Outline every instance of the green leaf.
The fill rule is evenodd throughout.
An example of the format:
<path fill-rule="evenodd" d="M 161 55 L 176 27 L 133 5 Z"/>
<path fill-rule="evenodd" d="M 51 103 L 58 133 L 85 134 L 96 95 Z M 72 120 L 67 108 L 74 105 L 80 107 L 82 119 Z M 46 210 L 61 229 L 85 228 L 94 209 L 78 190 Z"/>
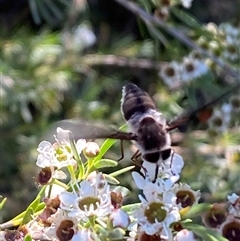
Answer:
<path fill-rule="evenodd" d="M 94 162 L 94 166 L 99 169 L 102 168 L 109 167 L 113 167 L 118 165 L 118 162 L 110 159 L 101 159 L 99 160 L 98 160 Z"/>
<path fill-rule="evenodd" d="M 119 183 L 119 181 L 115 178 L 107 174 L 103 174 L 108 183 L 110 183 L 114 185 L 118 185 Z"/>
<path fill-rule="evenodd" d="M 203 241 L 228 241 L 227 239 L 223 237 L 218 233 L 217 232 L 200 225 L 191 223 L 182 223 L 182 226 L 187 229 L 192 231 L 199 236 L 205 240 Z"/>
<path fill-rule="evenodd" d="M 111 139 L 106 139 L 102 145 L 100 149 L 99 154 L 94 160 L 94 161 L 96 160 L 100 160 L 110 148 L 117 140 Z"/>
<path fill-rule="evenodd" d="M 23 212 L 12 219 L 12 220 L 16 220 L 22 218 L 24 219 L 27 214 L 29 208 L 30 209 L 34 212 L 37 211 L 39 211 L 39 204 L 41 196 L 38 193 L 38 195 L 33 201 L 27 208 L 26 211 Z M 41 204 L 42 210 L 45 205 L 43 206 L 42 206 Z"/>
<path fill-rule="evenodd" d="M 5 204 L 7 200 L 6 196 L 1 202 L 0 205 L 0 210 L 2 210 L 2 209 Z"/>
<path fill-rule="evenodd" d="M 52 1 L 48 0 L 48 6 L 51 10 L 52 12 L 55 16 L 56 17 L 60 20 L 63 18 L 63 13 L 57 5 Z"/>
<path fill-rule="evenodd" d="M 32 241 L 32 239 L 30 235 L 31 234 L 27 234 L 24 238 L 24 241 Z"/>
<path fill-rule="evenodd" d="M 40 24 L 41 22 L 41 17 L 40 17 L 37 5 L 37 1 L 33 0 L 28 0 L 29 4 L 33 19 L 36 24 Z"/>
<path fill-rule="evenodd" d="M 33 208 L 29 206 L 26 211 L 21 223 L 21 225 L 26 224 L 32 220 L 32 215 L 33 217 L 34 212 Z"/>
<path fill-rule="evenodd" d="M 40 202 L 35 210 L 35 212 L 36 212 L 40 211 L 44 209 L 46 205 L 43 201 L 41 204 Z"/>
<path fill-rule="evenodd" d="M 129 166 L 124 168 L 123 168 L 110 174 L 108 174 L 112 177 L 116 177 L 131 170 L 135 168 L 135 166 Z"/>
<path fill-rule="evenodd" d="M 98 156 L 94 159 L 94 163 L 97 160 L 103 159 L 102 158 L 105 154 L 110 148 L 117 140 L 113 139 L 106 139 L 102 145 L 99 152 Z M 126 124 L 125 124 L 119 128 L 119 130 L 123 130 L 126 126 Z"/>
<path fill-rule="evenodd" d="M 136 203 L 134 204 L 130 204 L 122 206 L 121 209 L 122 209 L 128 213 L 128 214 L 132 213 L 137 209 L 140 207 L 140 203 Z"/>
<path fill-rule="evenodd" d="M 40 200 L 40 196 L 35 197 L 37 198 L 28 206 L 31 207 L 33 210 L 34 212 L 38 207 Z"/>
<path fill-rule="evenodd" d="M 182 10 L 176 7 L 172 7 L 171 10 L 172 13 L 183 22 L 188 26 L 192 28 L 201 29 L 203 28 L 201 24 L 197 21 L 195 17 L 191 16 L 189 13 L 185 12 Z"/>
<path fill-rule="evenodd" d="M 204 211 L 211 210 L 209 209 L 213 206 L 211 204 L 205 203 L 200 203 L 202 204 L 197 204 L 192 206 L 185 214 L 183 211 L 182 219 L 192 218 L 192 217 L 201 215 Z"/>
<path fill-rule="evenodd" d="M 72 149 L 73 155 L 78 164 L 78 179 L 82 179 L 83 175 L 84 175 L 85 171 L 84 165 L 79 154 L 78 153 L 75 142 L 72 132 L 69 132 L 69 138 L 71 149 Z"/>

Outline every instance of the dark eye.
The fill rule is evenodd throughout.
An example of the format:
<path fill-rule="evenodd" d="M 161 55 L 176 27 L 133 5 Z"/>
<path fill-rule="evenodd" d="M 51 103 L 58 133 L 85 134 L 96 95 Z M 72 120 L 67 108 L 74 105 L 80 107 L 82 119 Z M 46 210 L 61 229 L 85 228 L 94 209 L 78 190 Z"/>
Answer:
<path fill-rule="evenodd" d="M 161 153 L 162 160 L 164 160 L 168 159 L 171 153 L 171 149 L 165 149 L 167 150 L 163 150 Z"/>

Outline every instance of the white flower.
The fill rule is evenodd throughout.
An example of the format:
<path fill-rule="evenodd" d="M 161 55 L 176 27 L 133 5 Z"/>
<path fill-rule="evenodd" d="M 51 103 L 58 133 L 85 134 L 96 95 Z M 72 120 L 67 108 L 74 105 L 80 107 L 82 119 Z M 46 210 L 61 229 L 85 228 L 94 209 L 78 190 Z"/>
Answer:
<path fill-rule="evenodd" d="M 88 229 L 83 228 L 79 230 L 77 230 L 79 231 L 75 234 L 71 240 L 72 241 L 93 241 L 97 240 L 96 235 L 97 234 L 95 234 Z"/>
<path fill-rule="evenodd" d="M 181 66 L 178 62 L 174 61 L 171 62 L 167 64 L 163 65 L 159 73 L 159 75 L 163 80 L 169 87 L 173 87 L 179 85 L 180 81 L 180 76 Z"/>
<path fill-rule="evenodd" d="M 190 8 L 192 4 L 192 1 L 194 0 L 181 0 L 181 2 L 184 8 Z"/>
<path fill-rule="evenodd" d="M 32 239 L 37 240 L 43 240 L 47 239 L 46 234 L 45 236 L 46 228 L 46 227 L 42 225 L 39 225 L 39 224 L 36 219 L 34 219 L 32 220 L 26 224 L 26 229 L 27 227 L 28 232 L 31 236 Z"/>
<path fill-rule="evenodd" d="M 128 228 L 129 232 L 130 230 L 129 235 L 129 239 L 126 240 L 128 241 L 137 240 L 136 238 L 138 234 L 138 226 L 137 222 L 134 222 L 130 224 Z"/>
<path fill-rule="evenodd" d="M 228 201 L 229 201 L 231 205 L 229 206 L 229 210 L 228 210 L 230 214 L 232 214 L 234 217 L 239 218 L 240 218 L 240 196 L 239 196 L 234 193 L 233 194 L 228 196 Z"/>
<path fill-rule="evenodd" d="M 232 108 L 233 111 L 237 113 L 239 113 L 240 111 L 240 95 L 235 95 L 231 97 L 230 100 L 230 104 Z"/>
<path fill-rule="evenodd" d="M 56 143 L 52 145 L 50 142 L 46 141 L 42 141 L 38 146 L 37 150 L 39 153 L 36 164 L 37 165 L 42 168 L 54 166 L 53 167 L 60 169 L 63 167 L 76 164 L 76 160 L 74 160 L 71 151 L 70 147 L 66 145 L 62 146 L 57 145 Z"/>
<path fill-rule="evenodd" d="M 234 42 L 235 43 L 226 43 L 223 50 L 222 55 L 225 59 L 233 61 L 239 60 L 240 57 L 239 52 L 239 42 L 238 45 Z M 229 42 L 233 40 L 228 40 Z"/>
<path fill-rule="evenodd" d="M 78 141 L 77 139 L 76 146 L 77 150 L 79 154 L 83 151 L 86 146 L 86 140 L 84 139 L 79 139 Z"/>
<path fill-rule="evenodd" d="M 172 150 L 171 154 L 168 159 L 164 160 L 161 165 L 162 171 L 162 173 L 168 173 L 170 175 L 179 175 L 181 172 L 184 165 L 184 162 L 182 156 L 181 156 L 173 151 Z"/>
<path fill-rule="evenodd" d="M 227 196 L 228 201 L 232 204 L 235 204 L 236 201 L 239 200 L 240 196 L 236 195 L 238 194 L 233 193 L 232 194 Z"/>
<path fill-rule="evenodd" d="M 177 198 L 176 202 L 178 203 L 181 208 L 185 208 L 186 207 L 194 205 L 192 204 L 197 204 L 201 196 L 201 194 L 199 190 L 197 191 L 192 190 L 190 186 L 188 184 L 182 183 L 176 183 L 171 190 L 175 194 Z"/>
<path fill-rule="evenodd" d="M 112 220 L 113 227 L 127 228 L 130 222 L 130 220 L 129 216 L 124 210 L 120 209 L 114 209 L 111 214 L 110 217 L 111 222 Z"/>
<path fill-rule="evenodd" d="M 58 169 L 71 165 L 73 166 L 76 165 L 76 161 L 73 157 L 73 153 L 71 148 L 70 139 L 71 133 L 69 130 L 65 130 L 59 127 L 57 129 L 57 134 L 55 137 L 56 143 L 52 144 L 48 141 L 42 141 L 38 146 L 37 150 L 39 153 L 36 164 L 40 167 L 42 168 L 49 167 L 55 167 Z M 87 140 L 81 139 L 76 142 L 76 148 L 79 155 L 85 147 L 86 145 L 86 141 Z"/>
<path fill-rule="evenodd" d="M 174 184 L 180 177 L 180 174 L 184 164 L 183 158 L 172 150 L 170 156 L 165 160 L 160 159 L 157 163 L 152 163 L 145 161 L 143 161 L 141 170 L 140 171 L 146 180 L 153 181 L 158 177 L 162 178 L 163 179 L 171 179 Z"/>
<path fill-rule="evenodd" d="M 144 203 L 142 199 L 142 204 L 139 209 L 136 210 L 133 215 L 137 220 L 138 223 L 141 228 L 142 231 L 149 235 L 152 235 L 160 233 L 161 238 L 169 238 L 171 241 L 171 235 L 172 237 L 170 226 L 171 224 L 180 220 L 180 216 L 178 208 L 172 204 L 170 204 L 168 199 L 163 198 L 163 201 L 161 202 L 158 200 L 150 202 L 145 201 Z"/>
<path fill-rule="evenodd" d="M 72 132 L 68 130 L 65 130 L 59 127 L 58 126 L 57 131 L 56 129 L 57 135 L 55 137 L 56 142 L 61 146 L 66 146 L 70 148 L 71 147 L 70 142 L 70 137 L 74 138 L 73 137 Z M 76 148 L 79 155 L 86 147 L 86 143 L 87 143 L 85 139 L 80 139 L 75 143 Z"/>
<path fill-rule="evenodd" d="M 185 82 L 188 82 L 193 80 L 201 76 L 202 75 L 206 74 L 206 73 L 208 70 L 208 68 L 204 61 L 200 59 L 198 59 L 191 57 L 184 57 L 183 60 L 181 70 L 181 80 Z"/>
<path fill-rule="evenodd" d="M 186 229 L 182 229 L 184 230 L 179 231 L 174 238 L 173 241 L 197 241 L 197 239 L 195 237 L 193 232 Z"/>
<path fill-rule="evenodd" d="M 5 237 L 6 232 L 4 231 L 0 231 L 0 240 L 3 241 L 7 241 Z"/>
<path fill-rule="evenodd" d="M 140 174 L 137 172 L 132 172 L 133 180 L 134 178 L 135 183 L 140 190 L 143 190 L 144 195 L 150 198 L 151 195 L 153 198 L 159 194 L 160 193 L 167 191 L 169 191 L 173 185 L 177 180 L 174 178 L 164 178 L 166 179 L 161 178 L 157 178 L 153 183 L 151 179 L 145 178 Z"/>
<path fill-rule="evenodd" d="M 45 194 L 46 198 L 47 196 L 51 199 L 56 198 L 59 194 L 65 190 L 65 188 L 56 184 L 52 184 L 51 187 L 49 184 L 46 188 L 45 190 Z M 51 191 L 50 194 L 50 196 L 47 195 L 49 195 L 49 191 Z"/>
<path fill-rule="evenodd" d="M 176 197 L 174 193 L 169 190 L 172 187 L 166 182 L 169 182 L 161 179 L 157 179 L 155 183 L 149 182 L 151 181 L 146 181 L 143 187 L 143 192 L 145 199 L 142 195 L 138 195 L 141 202 L 141 206 L 134 212 L 133 216 L 137 221 L 140 227 L 140 230 L 144 232 L 149 235 L 159 234 L 162 239 L 171 239 L 172 235 L 170 228 L 171 224 L 180 220 L 179 210 L 176 203 Z M 137 176 L 135 173 L 135 177 Z"/>
<path fill-rule="evenodd" d="M 229 23 L 223 23 L 219 25 L 219 30 L 221 30 L 227 35 L 234 37 L 240 37 L 240 29 L 235 27 Z"/>
<path fill-rule="evenodd" d="M 71 133 L 71 131 L 62 129 L 63 128 L 57 127 L 56 131 L 57 133 L 57 135 L 55 137 L 56 142 L 60 142 L 58 143 L 64 144 L 69 143 L 69 137 Z"/>
<path fill-rule="evenodd" d="M 86 220 L 90 216 L 95 216 L 100 218 L 110 214 L 112 212 L 113 208 L 111 204 L 110 187 L 106 181 L 102 182 L 100 187 L 99 183 L 93 183 L 87 180 L 85 180 L 80 183 L 80 186 L 77 186 L 78 189 L 76 193 L 75 190 L 73 193 L 69 192 L 63 192 L 58 196 L 61 202 L 60 207 L 65 210 L 69 212 L 69 216 L 78 218 L 80 220 Z"/>
<path fill-rule="evenodd" d="M 89 47 L 93 45 L 96 41 L 96 37 L 92 30 L 90 28 L 87 24 L 81 24 L 74 30 L 73 37 L 73 45 L 74 45 L 76 49 L 81 50 L 87 47 Z"/>
<path fill-rule="evenodd" d="M 59 209 L 58 208 L 57 212 L 50 217 L 51 221 L 51 226 L 45 230 L 45 234 L 49 240 L 55 241 L 62 240 L 73 240 L 75 235 L 78 233 L 78 222 L 76 218 L 70 217 L 69 218 L 68 213 L 63 210 Z"/>
<path fill-rule="evenodd" d="M 228 215 L 227 219 L 221 225 L 219 229 L 219 231 L 221 235 L 229 240 L 239 240 L 238 237 L 240 236 L 238 236 L 240 232 L 240 219 L 235 217 L 231 215 Z"/>
<path fill-rule="evenodd" d="M 232 108 L 230 104 L 225 104 L 220 108 L 214 109 L 214 111 L 212 115 L 209 119 L 208 121 L 209 127 L 217 132 L 223 133 L 227 131 L 227 129 L 229 126 L 231 118 L 231 112 Z"/>

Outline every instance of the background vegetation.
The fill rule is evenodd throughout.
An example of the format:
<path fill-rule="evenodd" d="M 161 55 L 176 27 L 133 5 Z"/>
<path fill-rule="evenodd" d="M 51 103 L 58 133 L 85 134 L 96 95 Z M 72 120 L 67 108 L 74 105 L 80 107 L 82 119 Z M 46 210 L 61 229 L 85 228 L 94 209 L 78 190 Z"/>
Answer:
<path fill-rule="evenodd" d="M 1 32 L 1 98 L 0 187 L 0 195 L 8 197 L 7 207 L 1 216 L 3 220 L 12 217 L 25 208 L 38 191 L 34 179 L 37 172 L 35 164 L 37 155 L 36 148 L 51 123 L 62 119 L 77 118 L 102 122 L 106 126 L 113 124 L 119 126 L 124 123 L 120 110 L 121 89 L 126 82 L 131 81 L 142 87 L 154 98 L 159 109 L 169 121 L 188 107 L 193 108 L 213 97 L 221 93 L 236 81 L 225 74 L 219 74 L 216 70 L 198 78 L 194 83 L 189 83 L 176 87 L 168 86 L 159 75 L 161 65 L 172 60 L 181 61 L 183 57 L 189 54 L 192 50 L 164 30 L 147 25 L 138 17 L 113 0 L 90 0 L 86 2 L 82 0 L 65 1 L 61 0 L 2 1 L 0 24 Z M 207 124 L 197 128 L 195 124 L 187 129 L 183 127 L 183 132 L 173 133 L 173 140 L 176 152 L 184 155 L 185 165 L 182 180 L 190 184 L 196 189 L 200 188 L 206 201 L 224 200 L 227 194 L 240 191 L 239 163 L 239 149 L 227 160 L 226 153 L 230 145 L 235 151 L 239 146 L 239 115 L 235 126 L 229 129 L 227 133 L 218 136 L 209 134 Z M 170 12 L 170 17 L 166 21 L 166 26 L 174 26 L 196 42 L 203 35 L 209 42 L 214 36 L 205 32 L 205 24 L 212 21 L 218 25 L 224 22 L 229 22 L 234 26 L 239 27 L 239 1 L 202 1 L 195 0 L 189 10 L 177 7 Z M 120 165 L 129 165 L 133 147 L 128 143 L 126 147 L 125 159 Z M 152 15 L 157 8 L 156 4 L 139 1 Z M 119 158 L 119 149 L 117 144 L 108 155 L 115 159 Z M 233 66 L 239 68 L 239 58 L 229 63 Z M 128 173 L 125 178 L 132 190 L 131 177 Z"/>

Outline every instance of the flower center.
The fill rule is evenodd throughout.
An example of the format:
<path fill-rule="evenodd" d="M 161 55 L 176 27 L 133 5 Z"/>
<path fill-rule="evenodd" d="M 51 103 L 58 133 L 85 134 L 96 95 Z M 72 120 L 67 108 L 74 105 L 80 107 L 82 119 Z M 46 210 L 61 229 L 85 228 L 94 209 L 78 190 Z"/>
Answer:
<path fill-rule="evenodd" d="M 175 70 L 171 67 L 167 67 L 169 68 L 166 68 L 165 72 L 167 76 L 171 77 L 175 76 L 176 72 L 175 74 Z"/>
<path fill-rule="evenodd" d="M 73 225 L 74 225 L 72 221 L 70 220 L 66 220 L 62 221 L 56 232 L 56 234 L 60 241 L 67 241 L 71 240 L 74 234 Z"/>
<path fill-rule="evenodd" d="M 156 219 L 158 222 L 162 222 L 165 219 L 167 215 L 167 211 L 163 209 L 164 205 L 162 203 L 158 203 L 154 202 L 155 203 L 151 203 L 147 209 L 145 211 L 145 215 L 150 223 L 155 223 Z"/>
<path fill-rule="evenodd" d="M 96 197 L 87 197 L 83 199 L 78 202 L 78 205 L 81 210 L 85 210 L 85 208 L 89 209 L 92 204 L 93 206 L 95 211 L 97 208 L 97 203 L 100 203 L 100 200 Z"/>
<path fill-rule="evenodd" d="M 218 127 L 222 126 L 223 124 L 223 122 L 221 118 L 217 117 L 216 116 L 213 120 L 213 124 Z"/>
<path fill-rule="evenodd" d="M 186 191 L 178 191 L 176 195 L 177 197 L 177 204 L 181 203 L 182 207 L 184 208 L 190 206 L 192 206 L 195 200 L 195 199 L 194 195 L 190 192 Z"/>

